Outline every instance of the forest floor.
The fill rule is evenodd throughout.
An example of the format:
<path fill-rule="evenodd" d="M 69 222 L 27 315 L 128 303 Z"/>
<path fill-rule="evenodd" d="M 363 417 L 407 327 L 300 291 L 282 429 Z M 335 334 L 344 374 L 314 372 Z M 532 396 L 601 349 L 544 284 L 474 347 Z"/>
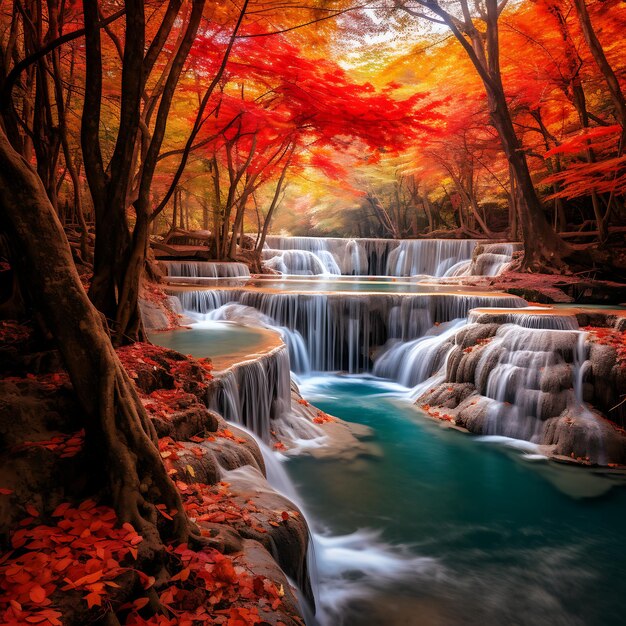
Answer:
<path fill-rule="evenodd" d="M 186 545 L 171 544 L 158 559 L 142 552 L 142 538 L 129 523 L 120 525 L 99 488 L 104 468 L 91 468 L 84 447 L 84 431 L 78 429 L 80 408 L 57 351 L 40 340 L 32 327 L 5 320 L 0 323 L 0 476 L 0 530 L 3 546 L 0 562 L 0 624 L 154 624 L 182 626 L 201 623 L 240 626 L 263 623 L 303 624 L 294 592 L 282 570 L 267 550 L 275 544 L 286 546 L 278 557 L 284 570 L 288 561 L 296 563 L 288 573 L 292 579 L 301 578 L 307 538 L 306 524 L 298 510 L 285 499 L 245 494 L 221 478 L 220 466 L 234 468 L 248 463 L 262 472 L 264 463 L 255 442 L 246 434 L 231 427 L 206 406 L 207 390 L 212 383 L 212 365 L 208 359 L 195 359 L 148 344 L 137 344 L 117 350 L 119 357 L 131 377 L 158 434 L 161 457 L 181 493 L 187 513 L 216 546 L 197 551 Z M 175 513 L 158 506 L 163 521 Z"/>
<path fill-rule="evenodd" d="M 498 276 L 491 278 L 470 279 L 466 284 L 474 284 L 504 291 L 513 295 L 518 295 L 530 301 L 549 304 L 564 304 L 569 303 L 618 305 L 626 302 L 626 284 L 612 280 L 602 280 L 575 275 L 533 274 L 518 272 L 506 272 Z"/>

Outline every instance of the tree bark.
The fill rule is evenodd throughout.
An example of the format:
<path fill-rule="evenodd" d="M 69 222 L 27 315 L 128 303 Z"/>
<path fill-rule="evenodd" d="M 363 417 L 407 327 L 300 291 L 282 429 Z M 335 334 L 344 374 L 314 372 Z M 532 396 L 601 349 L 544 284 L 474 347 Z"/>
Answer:
<path fill-rule="evenodd" d="M 278 180 L 272 200 L 264 221 L 261 234 L 259 239 L 257 242 L 257 254 L 261 259 L 262 252 L 269 229 L 273 215 L 280 201 L 280 196 L 287 171 L 290 165 L 295 145 L 293 143 L 290 154 Z"/>
<path fill-rule="evenodd" d="M 602 46 L 594 30 L 587 8 L 585 0 L 573 0 L 583 35 L 595 61 L 606 82 L 614 108 L 615 117 L 622 128 L 618 149 L 618 156 L 622 155 L 626 142 L 626 102 L 617 76 L 607 59 Z M 594 191 L 592 199 L 598 227 L 599 240 L 603 243 L 608 237 L 608 223 L 610 219 L 611 207 L 609 202 L 606 212 L 602 216 L 597 195 Z"/>
<path fill-rule="evenodd" d="M 471 15 L 468 0 L 460 0 L 463 16 L 462 20 L 449 13 L 435 0 L 416 0 L 437 17 L 436 21 L 446 25 L 463 47 L 482 81 L 486 92 L 491 120 L 498 133 L 504 152 L 516 181 L 521 200 L 518 204 L 518 215 L 524 247 L 524 268 L 538 270 L 547 268 L 560 269 L 563 265 L 562 258 L 572 250 L 554 231 L 548 222 L 533 183 L 526 157 L 515 132 L 502 81 L 499 58 L 499 38 L 498 21 L 500 10 L 497 0 L 485 0 L 486 13 L 479 15 L 484 25 L 484 31 L 478 31 Z M 417 15 L 411 8 L 403 7 L 408 14 Z"/>
<path fill-rule="evenodd" d="M 623 130 L 623 134 L 626 133 L 626 102 L 619 81 L 606 56 L 603 47 L 596 34 L 590 19 L 585 0 L 572 0 L 576 10 L 583 35 L 595 61 L 605 80 L 614 106 L 615 117 Z"/>
<path fill-rule="evenodd" d="M 5 133 L 0 128 L 0 224 L 17 246 L 17 256 L 12 260 L 18 272 L 22 288 L 26 288 L 57 342 L 75 391 L 85 413 L 86 446 L 93 461 L 94 474 L 106 485 L 120 521 L 132 523 L 153 548 L 161 546 L 161 536 L 157 527 L 156 503 L 164 503 L 169 509 L 177 511 L 167 533 L 167 537 L 181 541 L 187 540 L 194 529 L 184 512 L 179 494 L 164 468 L 156 443 L 156 433 L 129 378 L 116 355 L 101 317 L 88 298 L 80 282 L 66 237 L 39 178 L 28 164 L 10 145 Z"/>

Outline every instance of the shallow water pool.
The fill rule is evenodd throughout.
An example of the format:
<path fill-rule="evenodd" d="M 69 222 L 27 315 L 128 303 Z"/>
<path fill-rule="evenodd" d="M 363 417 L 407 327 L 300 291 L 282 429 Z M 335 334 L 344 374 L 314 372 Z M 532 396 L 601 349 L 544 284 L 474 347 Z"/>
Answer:
<path fill-rule="evenodd" d="M 333 537 L 368 528 L 381 534 L 371 541 L 392 546 L 395 557 L 366 572 L 356 561 L 353 570 L 336 575 L 320 557 L 321 587 L 320 594 L 333 624 L 358 625 L 532 625 L 615 625 L 625 623 L 623 598 L 626 593 L 626 542 L 624 538 L 626 495 L 621 476 L 593 473 L 581 468 L 557 465 L 502 444 L 443 429 L 399 400 L 403 391 L 395 385 L 367 377 L 326 376 L 301 380 L 302 395 L 322 409 L 347 420 L 371 426 L 382 455 L 348 462 L 295 457 L 285 465 L 311 518 Z M 339 591 L 348 584 L 353 600 L 347 600 Z"/>
<path fill-rule="evenodd" d="M 215 358 L 240 353 L 243 349 L 252 352 L 263 344 L 267 336 L 263 329 L 238 324 L 226 321 L 213 321 L 209 320 L 193 324 L 191 327 L 169 331 L 148 333 L 150 341 L 160 346 L 175 350 L 186 355 L 191 355 L 197 358 Z"/>

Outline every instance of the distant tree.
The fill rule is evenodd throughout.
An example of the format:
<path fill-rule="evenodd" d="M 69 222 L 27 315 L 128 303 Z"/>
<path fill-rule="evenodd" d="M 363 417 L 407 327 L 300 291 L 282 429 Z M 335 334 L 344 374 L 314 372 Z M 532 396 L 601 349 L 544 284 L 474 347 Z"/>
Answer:
<path fill-rule="evenodd" d="M 502 79 L 500 64 L 499 19 L 508 1 L 485 0 L 469 4 L 468 0 L 441 1 L 435 0 L 419 0 L 409 3 L 398 0 L 397 6 L 409 15 L 447 27 L 461 45 L 471 61 L 483 84 L 487 96 L 490 119 L 496 129 L 519 191 L 518 216 L 525 250 L 524 265 L 528 268 L 559 267 L 563 266 L 563 259 L 570 251 L 569 246 L 560 239 L 548 222 L 533 182 L 527 160 L 515 130 Z"/>

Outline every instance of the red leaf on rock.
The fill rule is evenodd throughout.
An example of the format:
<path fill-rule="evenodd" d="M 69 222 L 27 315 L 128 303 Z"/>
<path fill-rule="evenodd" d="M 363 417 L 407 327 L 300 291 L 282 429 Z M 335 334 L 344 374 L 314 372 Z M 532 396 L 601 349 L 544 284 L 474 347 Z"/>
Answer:
<path fill-rule="evenodd" d="M 88 608 L 92 608 L 95 606 L 101 606 L 102 602 L 102 597 L 100 593 L 94 591 L 90 593 L 85 596 L 85 600 L 87 601 Z"/>
<path fill-rule="evenodd" d="M 46 592 L 42 586 L 38 585 L 34 585 L 29 592 L 29 596 L 32 601 L 36 604 L 40 604 L 45 601 L 47 596 Z"/>
<path fill-rule="evenodd" d="M 216 564 L 213 570 L 214 576 L 219 580 L 230 583 L 235 583 L 237 580 L 237 575 L 232 564 L 230 560 L 226 558 L 224 558 Z"/>

